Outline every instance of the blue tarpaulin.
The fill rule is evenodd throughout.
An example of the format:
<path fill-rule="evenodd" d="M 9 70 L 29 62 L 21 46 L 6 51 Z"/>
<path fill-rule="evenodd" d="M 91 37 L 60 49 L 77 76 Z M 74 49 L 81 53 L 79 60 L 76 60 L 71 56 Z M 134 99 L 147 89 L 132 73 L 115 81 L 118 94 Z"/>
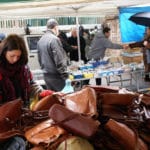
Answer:
<path fill-rule="evenodd" d="M 129 20 L 130 16 L 131 16 L 137 13 L 142 12 L 150 12 L 150 6 L 145 6 L 147 7 L 133 7 L 123 8 L 119 8 L 119 19 L 120 25 L 121 39 L 123 43 L 133 42 L 140 41 L 143 39 L 145 32 L 145 28 L 147 27 L 140 25 L 136 24 L 133 22 Z"/>

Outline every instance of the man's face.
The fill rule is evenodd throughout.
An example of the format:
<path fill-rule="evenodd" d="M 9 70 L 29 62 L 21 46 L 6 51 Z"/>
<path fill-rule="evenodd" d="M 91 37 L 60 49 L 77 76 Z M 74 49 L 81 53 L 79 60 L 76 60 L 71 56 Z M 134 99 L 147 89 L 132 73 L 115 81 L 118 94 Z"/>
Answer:
<path fill-rule="evenodd" d="M 59 27 L 57 26 L 55 26 L 54 30 L 55 28 L 55 35 L 58 36 L 59 34 Z"/>
<path fill-rule="evenodd" d="M 106 38 L 109 38 L 110 36 L 110 31 L 106 32 L 105 33 Z"/>

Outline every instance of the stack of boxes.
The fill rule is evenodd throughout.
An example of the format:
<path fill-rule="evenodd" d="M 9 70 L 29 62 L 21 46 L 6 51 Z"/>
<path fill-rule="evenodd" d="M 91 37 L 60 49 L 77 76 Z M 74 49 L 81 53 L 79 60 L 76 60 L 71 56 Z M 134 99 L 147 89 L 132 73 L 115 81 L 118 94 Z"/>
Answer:
<path fill-rule="evenodd" d="M 130 48 L 123 51 L 125 52 L 122 53 L 122 57 L 124 64 L 135 63 L 142 63 L 143 59 L 143 55 L 141 51 L 141 48 L 131 48 L 133 49 Z"/>

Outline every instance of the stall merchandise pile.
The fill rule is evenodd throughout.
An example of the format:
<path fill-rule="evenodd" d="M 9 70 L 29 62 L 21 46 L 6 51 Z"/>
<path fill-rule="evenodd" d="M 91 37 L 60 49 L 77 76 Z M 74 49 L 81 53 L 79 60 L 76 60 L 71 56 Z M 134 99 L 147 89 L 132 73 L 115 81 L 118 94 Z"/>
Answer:
<path fill-rule="evenodd" d="M 85 150 L 97 150 L 101 149 L 114 150 L 114 149 L 121 150 L 132 150 L 136 149 L 143 150 L 148 150 L 150 146 L 150 95 L 137 93 L 116 87 L 106 86 L 86 86 L 79 91 L 71 93 L 65 94 L 57 92 L 47 96 L 42 99 L 32 107 L 32 110 L 24 109 L 23 110 L 21 100 L 15 100 L 2 105 L 0 108 L 0 115 L 4 110 L 9 110 L 0 117 L 0 141 L 6 141 L 15 135 L 23 137 L 27 142 L 27 149 L 57 150 L 76 147 Z M 7 120 L 5 118 L 10 118 L 11 122 Z M 6 120 L 8 125 L 6 127 Z"/>

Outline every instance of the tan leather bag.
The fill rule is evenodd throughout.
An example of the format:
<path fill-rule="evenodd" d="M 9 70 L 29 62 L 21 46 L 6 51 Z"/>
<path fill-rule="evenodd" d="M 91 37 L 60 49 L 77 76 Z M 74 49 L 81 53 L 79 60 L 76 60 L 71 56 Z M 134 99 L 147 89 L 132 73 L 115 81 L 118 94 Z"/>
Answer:
<path fill-rule="evenodd" d="M 52 119 L 47 119 L 49 120 L 46 120 L 38 124 L 32 128 L 31 128 L 25 132 L 25 136 L 27 140 L 31 143 L 35 145 L 44 144 L 49 144 L 53 142 L 59 138 L 59 136 L 60 136 L 67 133 L 65 130 L 60 127 L 56 125 L 51 124 L 53 123 Z"/>
<path fill-rule="evenodd" d="M 32 111 L 49 110 L 52 105 L 56 103 L 59 104 L 61 103 L 58 98 L 55 94 L 51 94 L 53 95 L 49 95 L 45 97 L 40 100 L 33 106 Z"/>
<path fill-rule="evenodd" d="M 79 91 L 69 94 L 68 94 L 63 97 L 64 101 L 64 104 L 67 109 L 68 107 L 68 109 L 73 111 L 79 113 L 91 116 L 93 116 L 97 114 L 97 108 L 96 104 L 97 106 L 96 94 L 94 90 L 95 89 L 93 89 L 89 87 L 85 87 L 85 88 Z"/>

